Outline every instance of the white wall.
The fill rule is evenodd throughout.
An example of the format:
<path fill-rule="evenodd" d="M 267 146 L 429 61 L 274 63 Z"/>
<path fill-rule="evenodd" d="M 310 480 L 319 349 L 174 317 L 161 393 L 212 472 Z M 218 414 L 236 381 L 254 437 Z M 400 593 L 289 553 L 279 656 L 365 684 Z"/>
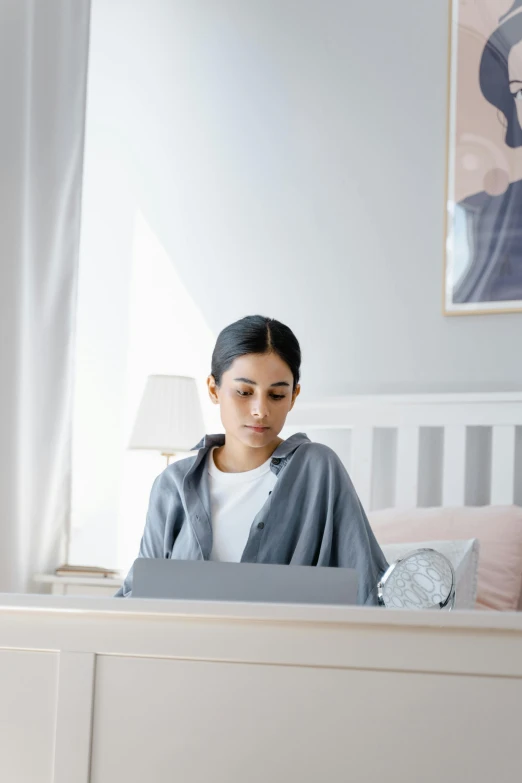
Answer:
<path fill-rule="evenodd" d="M 515 359 L 514 342 L 522 337 L 522 314 L 449 319 L 441 316 L 447 79 L 448 3 L 443 0 L 375 0 L 371 2 L 300 0 L 193 0 L 189 3 L 178 0 L 94 0 L 94 25 L 111 25 L 110 52 L 130 101 L 113 121 L 124 122 L 127 150 L 136 160 L 132 169 L 149 218 L 190 291 L 200 305 L 214 331 L 243 314 L 258 311 L 287 320 L 303 343 L 305 390 L 309 395 L 358 391 L 490 390 L 522 388 L 522 364 Z"/>
<path fill-rule="evenodd" d="M 129 233 L 121 208 L 131 197 L 139 207 L 212 333 L 244 314 L 259 312 L 279 318 L 293 327 L 303 347 L 303 397 L 360 392 L 513 390 L 522 388 L 522 366 L 515 347 L 522 337 L 522 315 L 446 318 L 441 315 L 447 91 L 448 7 L 446 0 L 190 0 L 93 0 L 90 93 L 88 111 L 86 176 L 93 184 L 84 212 L 84 227 L 106 224 L 117 247 L 121 297 L 125 294 Z M 101 377 L 96 392 L 106 396 L 106 418 L 117 414 L 117 390 L 124 381 L 119 355 L 110 391 Z M 99 238 L 92 257 L 113 259 Z M 173 336 L 173 348 L 188 338 L 181 334 Z M 103 308 L 99 318 L 110 318 L 110 308 Z M 120 334 L 120 346 L 128 346 L 128 336 Z M 110 172 L 120 172 L 111 186 Z"/>
<path fill-rule="evenodd" d="M 203 381 L 207 374 L 215 336 L 184 287 L 169 256 L 142 212 L 143 197 L 134 181 L 134 151 L 127 148 L 127 128 L 140 122 L 132 101 L 133 84 L 125 80 L 126 63 L 111 48 L 117 21 L 118 4 L 106 3 L 94 9 L 91 30 L 88 88 L 76 350 L 76 380 L 73 429 L 73 471 L 71 532 L 68 556 L 70 562 L 127 568 L 136 553 L 152 481 L 164 467 L 164 459 L 152 453 L 127 451 L 126 447 L 147 375 L 154 373 L 192 375 Z M 204 412 L 209 431 L 216 431 L 215 416 L 217 410 L 207 402 Z"/>

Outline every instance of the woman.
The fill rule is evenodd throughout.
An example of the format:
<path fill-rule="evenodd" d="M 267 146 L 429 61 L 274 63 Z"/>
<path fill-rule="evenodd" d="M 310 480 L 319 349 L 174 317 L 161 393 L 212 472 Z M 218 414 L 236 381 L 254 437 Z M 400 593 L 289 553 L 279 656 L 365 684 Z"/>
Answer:
<path fill-rule="evenodd" d="M 283 440 L 279 435 L 300 391 L 299 385 L 301 354 L 298 341 L 290 329 L 276 320 L 258 316 L 248 316 L 226 327 L 219 335 L 212 356 L 211 374 L 206 381 L 212 403 L 219 405 L 225 435 L 207 435 L 196 447 L 198 454 L 173 463 L 158 476 L 153 485 L 139 556 L 146 557 L 345 567 L 356 568 L 359 580 L 358 604 L 377 604 L 376 585 L 387 564 L 372 532 L 349 477 L 337 455 L 327 446 L 312 442 L 302 432 Z M 130 597 L 132 589 L 132 567 L 116 596 Z"/>

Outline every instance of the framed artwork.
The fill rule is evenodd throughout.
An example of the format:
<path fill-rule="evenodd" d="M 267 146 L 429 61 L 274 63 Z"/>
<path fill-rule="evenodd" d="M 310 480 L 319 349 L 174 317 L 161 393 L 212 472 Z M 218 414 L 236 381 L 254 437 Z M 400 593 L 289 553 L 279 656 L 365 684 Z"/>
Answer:
<path fill-rule="evenodd" d="M 451 0 L 448 153 L 444 310 L 446 315 L 510 312 L 522 312 L 522 0 Z"/>

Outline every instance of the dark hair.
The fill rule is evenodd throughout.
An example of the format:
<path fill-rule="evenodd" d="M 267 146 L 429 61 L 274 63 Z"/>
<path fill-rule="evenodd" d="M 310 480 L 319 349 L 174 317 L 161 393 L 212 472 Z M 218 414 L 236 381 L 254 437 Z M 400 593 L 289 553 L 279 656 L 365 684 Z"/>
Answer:
<path fill-rule="evenodd" d="M 501 111 L 507 122 L 505 142 L 509 147 L 514 148 L 522 146 L 522 130 L 518 118 L 514 96 L 510 93 L 509 84 L 508 59 L 511 49 L 522 40 L 522 13 L 518 12 L 515 16 L 509 18 L 501 24 L 488 40 L 482 54 L 479 70 L 479 80 L 482 93 L 487 101 Z M 512 7 L 518 7 L 519 3 Z"/>
<path fill-rule="evenodd" d="M 249 354 L 262 354 L 274 352 L 287 364 L 293 375 L 294 381 L 293 390 L 294 392 L 300 377 L 301 351 L 297 339 L 289 327 L 274 319 L 258 315 L 245 317 L 231 324 L 222 330 L 218 336 L 212 356 L 211 371 L 217 385 L 221 385 L 223 373 L 227 371 L 235 359 L 241 356 Z"/>

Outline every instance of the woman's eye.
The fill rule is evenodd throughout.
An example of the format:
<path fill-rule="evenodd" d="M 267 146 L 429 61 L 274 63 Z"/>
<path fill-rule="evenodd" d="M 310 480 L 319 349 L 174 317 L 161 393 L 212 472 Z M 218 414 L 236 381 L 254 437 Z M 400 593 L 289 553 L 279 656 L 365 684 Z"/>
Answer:
<path fill-rule="evenodd" d="M 239 390 L 236 390 L 238 395 L 241 397 L 245 397 L 250 395 L 252 393 Z M 273 400 L 277 400 L 284 399 L 285 395 L 280 395 L 272 394 L 271 397 Z"/>
<path fill-rule="evenodd" d="M 515 100 L 521 101 L 522 99 L 522 89 L 519 89 L 517 92 L 513 93 L 513 98 L 514 96 Z"/>

